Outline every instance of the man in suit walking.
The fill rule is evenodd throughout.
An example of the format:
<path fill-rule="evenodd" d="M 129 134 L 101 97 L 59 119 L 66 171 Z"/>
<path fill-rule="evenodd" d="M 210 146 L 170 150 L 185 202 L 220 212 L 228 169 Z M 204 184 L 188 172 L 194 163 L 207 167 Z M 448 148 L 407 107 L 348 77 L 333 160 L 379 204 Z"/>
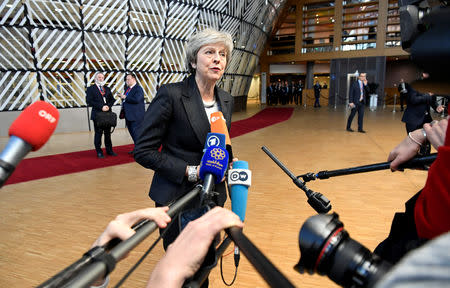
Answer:
<path fill-rule="evenodd" d="M 133 74 L 126 74 L 126 80 L 127 88 L 124 94 L 121 95 L 122 103 L 125 114 L 126 125 L 131 136 L 133 140 L 134 144 L 136 144 L 138 130 L 142 121 L 144 117 L 145 111 L 145 107 L 144 92 L 141 86 L 137 82 L 136 76 Z M 128 153 L 133 155 L 134 149 Z"/>
<path fill-rule="evenodd" d="M 351 123 L 357 111 L 358 113 L 358 132 L 363 133 L 367 133 L 363 129 L 363 123 L 364 111 L 366 99 L 368 93 L 367 89 L 367 84 L 366 73 L 360 73 L 357 81 L 353 82 L 350 88 L 349 99 L 349 105 L 351 109 L 351 112 L 348 118 L 346 130 L 350 132 L 354 132 L 351 128 Z"/>
<path fill-rule="evenodd" d="M 104 158 L 103 152 L 101 148 L 101 138 L 104 133 L 104 138 L 106 150 L 106 153 L 111 156 L 117 156 L 117 154 L 113 151 L 112 147 L 111 136 L 111 131 L 108 129 L 102 129 L 98 127 L 96 122 L 97 114 L 102 111 L 110 111 L 113 104 L 114 104 L 115 100 L 112 95 L 111 91 L 109 87 L 105 86 L 105 75 L 101 72 L 99 72 L 94 75 L 95 84 L 87 88 L 86 95 L 86 101 L 88 106 L 92 106 L 91 119 L 94 123 L 94 129 L 95 133 L 94 140 L 94 144 L 98 158 Z"/>

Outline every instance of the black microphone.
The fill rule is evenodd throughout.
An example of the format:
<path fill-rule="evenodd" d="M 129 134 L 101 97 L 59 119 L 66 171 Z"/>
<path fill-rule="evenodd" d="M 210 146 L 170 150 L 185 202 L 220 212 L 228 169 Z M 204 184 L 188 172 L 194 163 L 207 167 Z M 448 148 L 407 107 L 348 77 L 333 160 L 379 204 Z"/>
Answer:
<path fill-rule="evenodd" d="M 0 155 L 0 186 L 1 188 L 13 172 L 18 163 L 31 151 L 35 151 L 41 148 L 48 140 L 54 131 L 57 125 L 59 117 L 59 111 L 52 105 L 43 101 L 37 101 L 25 109 L 10 126 L 9 133 L 11 137 L 6 146 Z"/>
<path fill-rule="evenodd" d="M 290 170 L 279 160 L 277 159 L 275 155 L 271 153 L 267 147 L 262 146 L 262 150 L 286 173 L 293 181 L 295 185 L 304 191 L 308 199 L 308 203 L 316 212 L 321 213 L 326 213 L 331 210 L 331 204 L 329 200 L 325 196 L 318 192 L 315 192 L 310 189 L 306 187 L 305 183 L 300 180 L 299 177 L 294 176 Z"/>

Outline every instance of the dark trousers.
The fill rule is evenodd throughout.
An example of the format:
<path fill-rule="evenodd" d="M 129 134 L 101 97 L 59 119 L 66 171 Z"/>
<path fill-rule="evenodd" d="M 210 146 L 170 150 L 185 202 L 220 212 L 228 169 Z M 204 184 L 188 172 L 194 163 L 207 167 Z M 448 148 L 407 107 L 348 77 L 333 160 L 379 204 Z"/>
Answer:
<path fill-rule="evenodd" d="M 401 111 L 405 110 L 404 109 L 404 105 L 406 102 L 406 100 L 407 94 L 403 93 L 400 93 L 400 101 Z"/>
<path fill-rule="evenodd" d="M 140 122 L 141 121 L 132 121 L 126 120 L 126 124 L 129 132 L 132 138 L 134 143 L 136 143 L 137 139 L 137 134 Z"/>
<path fill-rule="evenodd" d="M 414 210 L 416 203 L 416 201 L 420 193 L 419 192 L 405 203 L 405 213 L 396 213 L 392 222 L 391 229 L 388 237 L 377 246 L 374 252 L 384 260 L 389 262 L 395 264 L 408 252 L 419 247 L 428 240 L 419 238 L 417 234 L 416 226 L 414 216 Z"/>
<path fill-rule="evenodd" d="M 102 153 L 101 144 L 101 140 L 103 133 L 104 135 L 104 140 L 107 154 L 112 152 L 111 132 L 110 132 L 109 128 L 105 130 L 98 127 L 96 121 L 92 121 L 94 122 L 94 133 L 95 131 L 94 140 L 94 145 L 97 153 Z"/>
<path fill-rule="evenodd" d="M 355 106 L 355 107 L 351 109 L 351 112 L 348 118 L 347 125 L 347 129 L 349 129 L 351 128 L 351 124 L 356 113 L 357 111 L 358 113 L 358 131 L 362 131 L 363 130 L 363 126 L 364 108 L 364 103 L 360 103 Z"/>
<path fill-rule="evenodd" d="M 319 99 L 321 98 L 319 97 L 315 97 L 315 100 L 314 107 L 321 107 L 320 104 Z"/>
<path fill-rule="evenodd" d="M 175 215 L 172 219 L 170 227 L 166 228 L 167 230 L 163 238 L 163 245 L 165 252 L 169 245 L 174 242 L 180 233 L 181 228 L 179 215 Z M 215 243 L 213 242 L 209 248 L 204 260 L 198 272 L 199 274 L 201 269 L 206 269 L 211 270 L 217 263 L 217 259 L 215 251 Z M 198 201 L 195 200 L 189 204 L 188 203 L 185 211 L 191 209 L 195 209 L 197 202 L 198 204 L 199 198 Z M 199 288 L 207 288 L 209 285 L 209 279 L 207 278 L 204 283 Z M 161 207 L 166 206 L 159 203 L 155 202 L 155 207 Z M 159 229 L 161 235 L 165 229 Z"/>

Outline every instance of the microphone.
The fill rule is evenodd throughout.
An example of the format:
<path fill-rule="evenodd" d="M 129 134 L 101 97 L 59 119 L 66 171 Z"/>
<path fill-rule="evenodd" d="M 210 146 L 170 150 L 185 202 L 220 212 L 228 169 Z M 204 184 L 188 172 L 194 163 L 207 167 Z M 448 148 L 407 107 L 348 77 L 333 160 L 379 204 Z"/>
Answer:
<path fill-rule="evenodd" d="M 218 133 L 208 133 L 207 136 L 205 143 L 205 146 L 203 150 L 203 154 L 205 152 L 207 148 L 215 146 L 221 147 L 221 148 L 225 149 L 226 136 L 224 134 Z"/>
<path fill-rule="evenodd" d="M 213 112 L 210 117 L 211 128 L 211 132 L 216 133 L 220 133 L 225 135 L 225 139 L 226 149 L 228 151 L 229 157 L 229 161 L 231 162 L 233 158 L 233 154 L 231 145 L 231 141 L 229 135 L 226 123 L 226 121 L 222 113 L 223 112 L 218 111 L 217 112 Z"/>
<path fill-rule="evenodd" d="M 238 215 L 241 221 L 244 221 L 246 212 L 248 193 L 248 189 L 251 185 L 251 172 L 249 169 L 248 162 L 244 161 L 234 161 L 233 164 L 232 169 L 229 170 L 228 175 L 228 185 L 230 186 L 231 204 L 233 212 Z M 234 254 L 234 258 L 235 266 L 238 267 L 240 256 L 239 248 L 235 244 Z"/>
<path fill-rule="evenodd" d="M 202 203 L 204 197 L 208 197 L 214 185 L 220 183 L 224 176 L 227 169 L 228 161 L 228 152 L 219 146 L 212 146 L 207 148 L 202 158 L 199 171 L 199 177 L 203 180 L 202 197 Z"/>
<path fill-rule="evenodd" d="M 59 112 L 54 106 L 49 103 L 42 101 L 37 101 L 26 108 L 11 125 L 9 131 L 10 139 L 0 155 L 0 186 L 1 188 L 13 172 L 18 163 L 31 151 L 39 150 L 48 140 L 56 128 L 59 118 Z"/>

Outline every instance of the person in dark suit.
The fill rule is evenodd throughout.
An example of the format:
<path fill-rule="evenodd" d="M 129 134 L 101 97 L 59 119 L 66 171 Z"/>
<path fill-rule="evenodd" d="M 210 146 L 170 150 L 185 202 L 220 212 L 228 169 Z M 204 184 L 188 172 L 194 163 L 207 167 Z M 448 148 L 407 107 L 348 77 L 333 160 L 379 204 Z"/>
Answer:
<path fill-rule="evenodd" d="M 315 100 L 314 107 L 321 107 L 320 103 L 319 99 L 320 101 L 320 92 L 322 87 L 320 86 L 319 82 L 316 82 L 314 86 L 314 90 Z"/>
<path fill-rule="evenodd" d="M 430 105 L 434 109 L 440 114 L 444 109 L 442 105 L 437 106 L 436 103 L 435 98 L 432 93 L 427 93 L 423 94 L 413 89 L 410 85 L 406 84 L 407 94 L 406 102 L 407 106 L 405 110 L 401 121 L 405 123 L 406 131 L 408 133 L 414 131 L 414 130 L 422 128 L 423 124 L 432 122 L 432 119 L 430 113 Z M 423 72 L 422 76 L 422 80 L 428 78 L 428 74 Z"/>
<path fill-rule="evenodd" d="M 267 104 L 269 105 L 273 105 L 274 101 L 274 90 L 273 83 L 270 83 L 269 87 L 268 85 L 266 90 L 267 92 Z"/>
<path fill-rule="evenodd" d="M 113 104 L 114 104 L 115 100 L 113 96 L 109 87 L 105 86 L 105 77 L 103 73 L 99 72 L 94 75 L 95 84 L 87 88 L 86 95 L 86 99 L 87 105 L 92 107 L 91 117 L 90 117 L 94 124 L 94 129 L 95 133 L 94 140 L 94 144 L 98 158 L 104 158 L 103 152 L 101 148 L 101 138 L 104 133 L 104 138 L 106 153 L 111 156 L 117 156 L 117 154 L 113 151 L 112 147 L 111 134 L 110 129 L 102 129 L 97 126 L 96 117 L 98 112 L 105 111 L 110 111 Z"/>
<path fill-rule="evenodd" d="M 349 107 L 351 108 L 351 112 L 348 118 L 346 130 L 350 132 L 354 132 L 351 128 L 351 123 L 357 111 L 358 113 L 358 132 L 365 133 L 363 129 L 363 124 L 364 110 L 368 92 L 366 73 L 360 73 L 357 81 L 353 82 L 350 87 L 349 100 Z"/>
<path fill-rule="evenodd" d="M 302 83 L 302 79 L 301 81 L 300 79 L 297 85 L 295 85 L 295 93 L 296 91 L 295 100 L 295 104 L 298 105 L 298 104 L 302 105 L 302 94 L 304 87 Z"/>
<path fill-rule="evenodd" d="M 292 82 L 289 82 L 287 85 L 287 91 L 289 102 L 289 104 L 292 104 L 293 103 L 294 95 L 293 86 Z"/>
<path fill-rule="evenodd" d="M 150 198 L 155 201 L 157 207 L 167 205 L 174 202 L 192 189 L 198 180 L 198 167 L 201 161 L 206 136 L 210 131 L 210 114 L 217 111 L 222 111 L 229 131 L 234 101 L 231 95 L 216 86 L 217 81 L 221 78 L 230 59 L 233 43 L 231 35 L 211 29 L 205 29 L 192 37 L 188 42 L 186 48 L 186 64 L 191 74 L 188 78 L 181 82 L 162 85 L 147 110 L 141 125 L 140 134 L 136 143 L 134 158 L 140 165 L 155 171 L 149 193 Z M 165 248 L 174 241 L 179 233 L 179 226 L 178 219 L 174 219 L 174 223 L 164 236 L 163 243 Z M 225 184 L 221 183 L 214 187 L 218 193 L 213 200 L 218 206 L 223 206 L 227 198 Z M 192 205 L 189 209 L 198 204 L 199 200 Z"/>
<path fill-rule="evenodd" d="M 126 125 L 131 136 L 135 145 L 136 143 L 138 130 L 141 123 L 144 117 L 145 111 L 145 107 L 144 92 L 141 86 L 137 82 L 136 76 L 133 74 L 127 74 L 126 79 L 127 88 L 124 94 L 121 95 L 122 103 L 125 114 Z M 128 153 L 133 155 L 134 149 Z"/>

